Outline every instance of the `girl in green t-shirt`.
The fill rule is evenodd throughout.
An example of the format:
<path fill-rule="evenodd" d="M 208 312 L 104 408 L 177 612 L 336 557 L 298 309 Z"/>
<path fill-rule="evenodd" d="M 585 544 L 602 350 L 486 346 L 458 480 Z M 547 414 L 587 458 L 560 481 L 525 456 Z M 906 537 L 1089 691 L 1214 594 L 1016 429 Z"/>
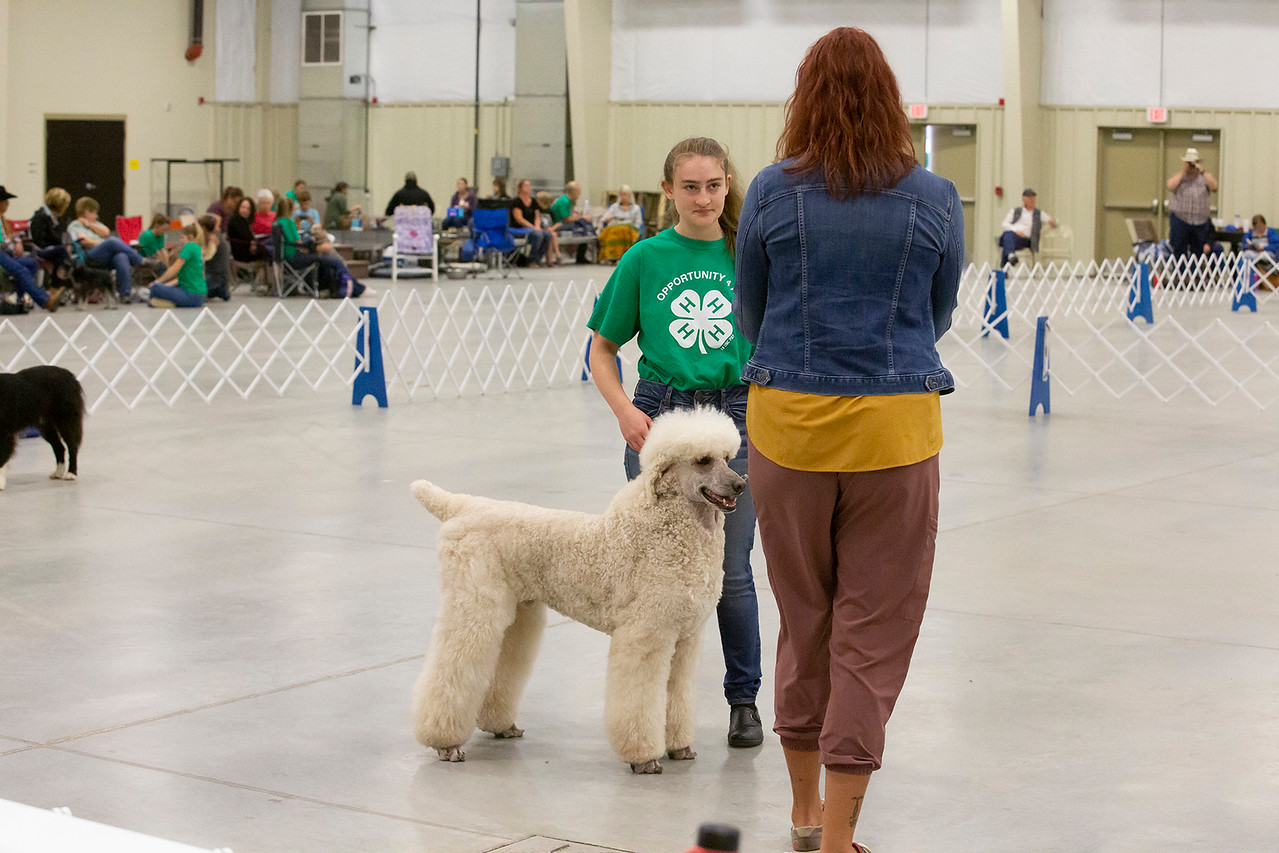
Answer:
<path fill-rule="evenodd" d="M 675 208 L 675 226 L 639 242 L 621 257 L 587 324 L 593 331 L 589 364 L 596 385 L 617 418 L 626 446 L 624 464 L 628 479 L 639 475 L 638 457 L 654 417 L 670 409 L 712 406 L 732 416 L 743 439 L 732 469 L 746 475 L 745 422 L 747 388 L 739 376 L 752 348 L 735 327 L 732 311 L 734 269 L 732 251 L 743 194 L 733 181 L 733 168 L 723 147 L 711 138 L 691 138 L 678 143 L 666 157 L 661 188 Z M 761 679 L 758 609 L 750 561 L 756 514 L 748 486 L 725 521 L 724 584 L 717 612 L 726 671 L 723 690 L 730 709 L 728 744 L 734 747 L 758 747 L 764 736 L 755 702 Z M 619 347 L 636 336 L 642 353 L 634 399 L 628 397 L 622 385 L 616 361 Z"/>
<path fill-rule="evenodd" d="M 150 305 L 157 308 L 200 307 L 205 303 L 207 291 L 204 275 L 199 225 L 193 222 L 182 228 L 186 241 L 165 271 L 150 287 Z M 171 281 L 177 281 L 177 286 L 170 285 Z"/>

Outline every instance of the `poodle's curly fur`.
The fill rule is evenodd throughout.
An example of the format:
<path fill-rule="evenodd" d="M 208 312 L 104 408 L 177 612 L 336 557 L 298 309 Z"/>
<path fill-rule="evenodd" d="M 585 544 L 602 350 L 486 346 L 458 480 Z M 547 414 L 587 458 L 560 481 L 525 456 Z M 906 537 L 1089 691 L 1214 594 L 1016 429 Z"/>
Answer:
<path fill-rule="evenodd" d="M 661 772 L 660 757 L 690 759 L 694 724 L 692 683 L 702 628 L 722 592 L 723 510 L 731 509 L 745 482 L 726 463 L 737 453 L 741 438 L 730 417 L 711 410 L 671 411 L 655 420 L 640 455 L 642 474 L 619 491 L 602 516 L 446 492 L 423 479 L 412 484 L 414 495 L 444 523 L 438 535 L 442 596 L 429 652 L 414 692 L 417 739 L 448 761 L 463 761 L 462 746 L 477 726 L 500 737 L 520 737 L 514 715 L 538 648 L 547 606 L 611 637 L 605 704 L 606 724 L 613 749 L 639 773 Z"/>

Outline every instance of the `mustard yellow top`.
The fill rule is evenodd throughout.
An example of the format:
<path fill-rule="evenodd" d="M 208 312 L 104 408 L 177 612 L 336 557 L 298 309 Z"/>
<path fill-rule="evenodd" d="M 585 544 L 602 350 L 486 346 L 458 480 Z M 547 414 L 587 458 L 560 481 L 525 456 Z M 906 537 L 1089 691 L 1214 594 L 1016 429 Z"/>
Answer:
<path fill-rule="evenodd" d="M 800 471 L 847 472 L 879 470 L 919 463 L 938 453 L 942 445 L 942 432 L 939 393 L 928 393 L 880 396 L 826 396 L 788 391 L 751 384 L 749 388 L 746 420 L 748 435 L 758 451 L 777 464 Z"/>

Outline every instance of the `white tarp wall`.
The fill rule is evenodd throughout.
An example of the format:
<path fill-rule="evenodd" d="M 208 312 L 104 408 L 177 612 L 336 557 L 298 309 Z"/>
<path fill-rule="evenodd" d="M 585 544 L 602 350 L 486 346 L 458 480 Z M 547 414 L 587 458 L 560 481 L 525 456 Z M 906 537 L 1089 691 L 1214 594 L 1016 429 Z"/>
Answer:
<path fill-rule="evenodd" d="M 301 42 L 301 0 L 271 0 L 271 42 L 270 97 L 271 103 L 297 103 L 300 94 Z"/>
<path fill-rule="evenodd" d="M 1003 59 L 1000 0 L 732 0 L 613 0 L 612 99 L 616 101 L 783 101 L 792 93 L 795 71 L 809 45 L 835 26 L 857 26 L 876 38 L 897 75 L 904 101 L 938 103 L 996 103 L 1003 94 Z"/>
<path fill-rule="evenodd" d="M 382 102 L 473 101 L 475 90 L 475 3 L 452 0 L 372 0 L 371 72 L 376 97 Z M 515 0 L 485 0 L 482 4 L 480 96 L 483 101 L 501 101 L 515 96 Z"/>
<path fill-rule="evenodd" d="M 1275 40 L 1279 32 L 1279 2 L 1269 0 L 1044 0 L 1043 103 L 1059 105 L 1197 107 L 1279 109 L 1279 87 L 1274 86 Z"/>
<path fill-rule="evenodd" d="M 215 99 L 221 102 L 250 102 L 255 100 L 256 10 L 256 0 L 219 0 L 216 4 Z"/>

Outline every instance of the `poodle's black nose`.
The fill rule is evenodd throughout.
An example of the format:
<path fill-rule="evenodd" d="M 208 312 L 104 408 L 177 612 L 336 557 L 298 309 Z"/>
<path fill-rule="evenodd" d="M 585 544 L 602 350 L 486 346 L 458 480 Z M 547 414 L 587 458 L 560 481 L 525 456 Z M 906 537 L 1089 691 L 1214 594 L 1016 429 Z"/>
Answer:
<path fill-rule="evenodd" d="M 740 495 L 744 490 L 746 483 L 746 477 L 739 477 L 739 481 L 733 485 L 732 489 L 734 495 Z"/>

